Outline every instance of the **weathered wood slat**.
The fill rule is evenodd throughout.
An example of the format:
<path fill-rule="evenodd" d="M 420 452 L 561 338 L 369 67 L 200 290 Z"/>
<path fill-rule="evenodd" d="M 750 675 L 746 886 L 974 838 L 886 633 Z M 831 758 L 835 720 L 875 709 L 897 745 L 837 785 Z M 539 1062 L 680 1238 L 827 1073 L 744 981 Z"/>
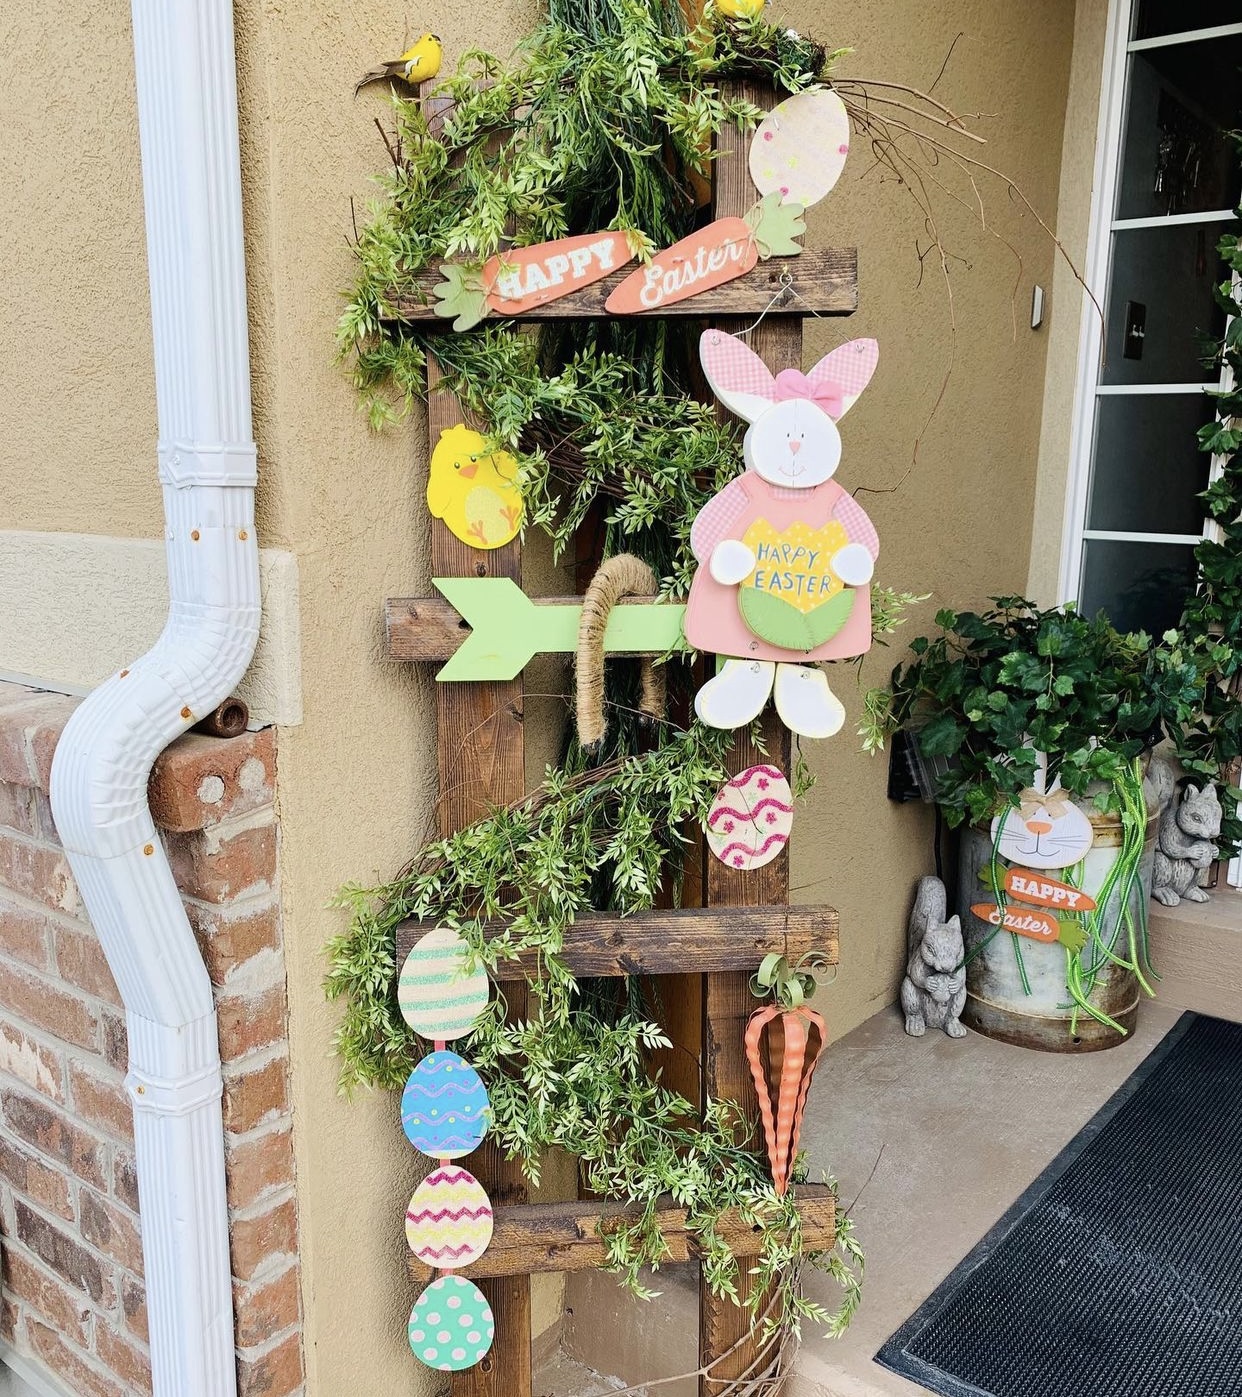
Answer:
<path fill-rule="evenodd" d="M 828 964 L 836 964 L 838 947 L 838 913 L 831 907 L 774 907 L 659 909 L 625 918 L 612 913 L 595 913 L 581 917 L 566 933 L 563 958 L 575 977 L 682 974 L 690 964 L 700 971 L 736 971 L 745 978 L 753 973 L 767 953 L 781 953 L 792 961 L 809 952 L 817 952 Z M 498 967 L 495 978 L 507 984 L 522 979 L 537 971 L 537 958 L 529 953 Z M 426 928 L 416 921 L 407 921 L 397 930 L 397 957 L 401 960 Z"/>
<path fill-rule="evenodd" d="M 436 686 L 439 791 L 438 822 L 441 833 L 447 835 L 485 814 L 490 808 L 519 798 L 525 787 L 521 676 L 512 681 Z M 515 1276 L 481 1283 L 496 1319 L 493 1349 L 478 1365 L 450 1376 L 450 1397 L 532 1397 L 530 1277 Z M 521 580 L 521 549 L 518 541 L 484 553 L 456 539 L 439 519 L 430 520 L 433 573 L 437 576 L 503 576 Z M 506 1160 L 502 1152 L 486 1141 L 474 1158 L 474 1171 L 495 1205 L 525 1202 L 527 1185 L 519 1164 Z M 451 393 L 429 391 L 428 420 L 429 440 L 434 443 L 442 430 L 463 421 L 460 405 Z M 520 1017 L 526 1010 L 526 990 L 516 985 L 509 999 L 509 1012 Z M 429 356 L 427 374 L 428 390 L 434 389 L 440 377 L 439 365 Z"/>
<path fill-rule="evenodd" d="M 770 259 L 738 279 L 650 313 L 654 318 L 776 315 L 780 316 L 849 315 L 858 308 L 856 248 L 805 249 L 797 256 Z M 585 288 L 514 318 L 522 322 L 606 317 L 605 302 L 612 292 L 637 266 L 633 262 L 620 271 Z M 438 267 L 426 269 L 415 276 L 416 291 L 390 294 L 384 311 L 391 319 L 437 323 L 448 329 L 451 322 L 435 314 L 434 288 L 444 279 Z"/>
<path fill-rule="evenodd" d="M 607 1256 L 602 1233 L 634 1220 L 639 1210 L 589 1200 L 499 1207 L 494 1210 L 494 1231 L 490 1246 L 477 1262 L 459 1269 L 454 1273 L 473 1278 L 493 1278 L 585 1270 L 603 1265 Z M 794 1188 L 802 1221 L 804 1250 L 826 1250 L 835 1240 L 835 1201 L 828 1186 L 807 1184 Z M 657 1213 L 661 1230 L 669 1249 L 665 1264 L 688 1261 L 700 1255 L 694 1238 L 686 1229 L 686 1213 L 670 1200 Z M 733 1211 L 722 1218 L 720 1232 L 737 1258 L 748 1258 L 758 1254 L 761 1234 Z M 411 1276 L 425 1284 L 434 1272 L 411 1254 L 408 1262 Z"/>
<path fill-rule="evenodd" d="M 758 1104 L 744 1049 L 745 1022 L 755 1006 L 746 975 L 735 971 L 703 977 L 703 1073 L 705 1094 L 712 1099 L 735 1101 L 746 1119 L 758 1128 Z M 713 1370 L 699 1379 L 699 1397 L 717 1397 L 740 1375 L 765 1371 L 775 1352 L 775 1341 L 761 1342 L 745 1303 L 755 1283 L 744 1267 L 738 1281 L 739 1304 L 717 1297 L 700 1281 L 700 1362 Z M 742 873 L 708 858 L 706 900 L 712 909 L 778 907 L 789 902 L 789 849 L 761 869 Z M 718 218 L 741 215 L 759 195 L 749 176 L 746 139 L 728 125 L 719 134 L 713 168 L 715 184 L 714 212 Z M 775 372 L 782 368 L 801 366 L 802 320 L 794 317 L 766 318 L 752 329 L 747 323 L 718 318 L 714 323 L 725 332 L 751 331 L 747 344 Z M 738 732 L 727 763 L 732 774 L 765 759 L 789 772 L 791 759 L 791 734 L 769 708 L 763 723 L 766 754 Z M 772 89 L 747 81 L 738 85 L 741 96 L 766 109 L 774 103 Z"/>

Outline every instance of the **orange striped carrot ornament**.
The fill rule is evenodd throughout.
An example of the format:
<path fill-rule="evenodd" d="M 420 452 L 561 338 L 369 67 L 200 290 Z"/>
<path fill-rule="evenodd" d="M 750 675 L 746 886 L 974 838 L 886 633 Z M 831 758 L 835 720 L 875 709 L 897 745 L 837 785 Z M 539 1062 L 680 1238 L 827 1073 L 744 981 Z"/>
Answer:
<path fill-rule="evenodd" d="M 805 1109 L 814 1070 L 828 1038 L 823 1017 L 804 1002 L 815 989 L 815 973 L 803 960 L 792 968 L 784 958 L 773 954 L 765 959 L 750 988 L 757 995 L 770 991 L 776 1000 L 751 1014 L 745 1034 L 745 1047 L 759 1103 L 760 1115 L 777 1195 L 785 1195 L 791 1181 Z"/>

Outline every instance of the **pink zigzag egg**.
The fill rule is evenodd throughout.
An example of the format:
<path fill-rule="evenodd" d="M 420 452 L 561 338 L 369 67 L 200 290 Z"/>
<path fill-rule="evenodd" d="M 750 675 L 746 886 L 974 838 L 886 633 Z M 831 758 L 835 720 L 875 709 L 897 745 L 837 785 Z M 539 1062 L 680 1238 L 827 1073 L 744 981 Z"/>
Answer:
<path fill-rule="evenodd" d="M 448 1270 L 470 1264 L 482 1255 L 490 1242 L 493 1228 L 493 1214 L 489 1198 L 477 1179 L 467 1170 L 454 1165 L 446 1165 L 433 1170 L 412 1194 L 406 1215 L 406 1236 L 410 1248 L 421 1261 L 435 1268 Z"/>
<path fill-rule="evenodd" d="M 761 867 L 776 858 L 786 845 L 792 828 L 793 798 L 788 781 L 778 768 L 767 763 L 748 768 L 721 788 L 710 807 L 705 825 L 706 838 L 712 853 L 727 866 L 743 871 Z"/>

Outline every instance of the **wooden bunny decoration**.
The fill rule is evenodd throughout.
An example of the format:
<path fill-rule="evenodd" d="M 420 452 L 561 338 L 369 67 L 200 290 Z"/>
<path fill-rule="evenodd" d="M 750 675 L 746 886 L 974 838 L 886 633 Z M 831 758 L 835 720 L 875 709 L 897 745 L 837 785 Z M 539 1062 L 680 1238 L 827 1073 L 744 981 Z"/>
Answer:
<path fill-rule="evenodd" d="M 748 423 L 743 448 L 746 469 L 702 508 L 691 529 L 691 546 L 699 564 L 687 605 L 684 631 L 691 647 L 726 657 L 719 673 L 699 690 L 694 707 L 707 725 L 730 730 L 747 724 L 760 713 L 774 689 L 777 714 L 792 731 L 808 738 L 829 737 L 843 726 L 844 710 L 815 661 L 851 658 L 867 652 L 872 640 L 869 584 L 880 544 L 868 515 L 833 478 L 842 452 L 836 423 L 864 391 L 878 363 L 878 344 L 869 338 L 851 341 L 822 358 L 806 375 L 788 368 L 775 375 L 740 339 L 710 328 L 700 339 L 700 355 L 706 377 L 721 403 Z"/>

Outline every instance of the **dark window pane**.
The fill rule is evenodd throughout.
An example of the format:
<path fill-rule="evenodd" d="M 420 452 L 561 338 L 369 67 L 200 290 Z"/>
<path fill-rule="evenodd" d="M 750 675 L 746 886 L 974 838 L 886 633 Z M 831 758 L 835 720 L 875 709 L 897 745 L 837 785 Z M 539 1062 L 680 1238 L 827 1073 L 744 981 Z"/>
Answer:
<path fill-rule="evenodd" d="M 1139 0 L 1134 38 L 1144 38 L 1219 26 L 1242 21 L 1242 2 L 1238 0 Z"/>
<path fill-rule="evenodd" d="M 1113 251 L 1105 330 L 1106 359 L 1101 381 L 1106 384 L 1215 382 L 1218 373 L 1204 363 L 1204 351 L 1223 336 L 1225 318 L 1213 295 L 1214 285 L 1229 276 L 1215 250 L 1224 225 L 1176 225 L 1168 227 L 1129 230 L 1113 234 Z M 1141 339 L 1132 332 L 1136 306 L 1140 317 Z M 1142 357 L 1126 357 L 1127 346 Z"/>
<path fill-rule="evenodd" d="M 1099 530 L 1171 534 L 1199 534 L 1203 526 L 1204 508 L 1195 496 L 1207 487 L 1210 457 L 1198 449 L 1197 428 L 1214 418 L 1213 402 L 1205 397 L 1176 395 L 1104 396 L 1097 400 L 1096 435 L 1087 528 Z"/>
<path fill-rule="evenodd" d="M 1190 546 L 1089 539 L 1085 543 L 1083 575 L 1080 591 L 1082 612 L 1089 616 L 1103 610 L 1116 628 L 1124 632 L 1145 631 L 1154 636 L 1178 624 L 1185 598 L 1195 585 L 1194 547 Z"/>
<path fill-rule="evenodd" d="M 1130 56 L 1117 212 L 1117 218 L 1150 217 L 1236 208 L 1242 181 L 1226 132 L 1237 128 L 1242 107 L 1242 39 L 1240 35 L 1141 51 Z"/>

